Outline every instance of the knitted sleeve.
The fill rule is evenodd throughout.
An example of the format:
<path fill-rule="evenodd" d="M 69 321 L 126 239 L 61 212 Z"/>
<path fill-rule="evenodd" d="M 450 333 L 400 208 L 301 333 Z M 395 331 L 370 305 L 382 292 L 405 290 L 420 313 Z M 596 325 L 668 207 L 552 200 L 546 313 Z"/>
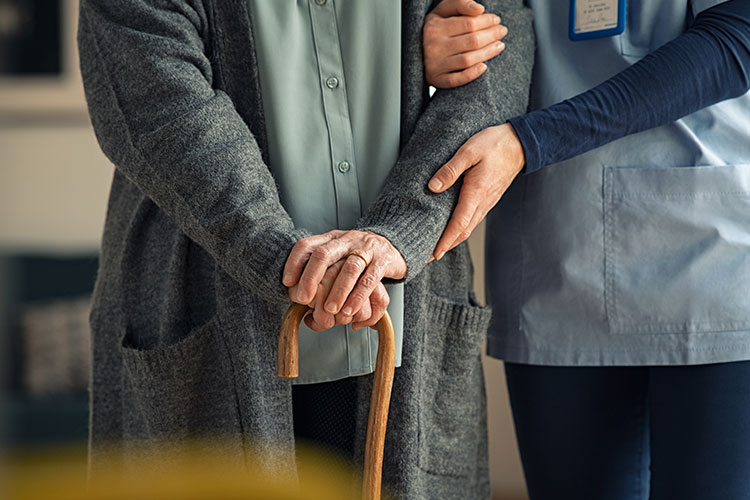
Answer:
<path fill-rule="evenodd" d="M 437 91 L 420 117 L 412 136 L 407 142 L 379 197 L 358 224 L 358 229 L 371 231 L 387 237 L 402 254 L 407 264 L 407 274 L 404 281 L 410 280 L 423 269 L 446 225 L 457 201 L 461 182 L 441 194 L 433 194 L 427 188 L 428 180 L 471 136 L 487 127 L 501 123 L 527 110 L 534 49 L 534 40 L 531 11 L 519 0 L 489 0 L 484 2 L 487 11 L 499 14 L 509 31 L 504 41 L 508 47 L 502 54 L 487 62 L 488 70 L 478 79 L 462 87 Z M 418 52 L 414 57 L 421 59 L 421 45 L 404 49 Z"/>
<path fill-rule="evenodd" d="M 281 274 L 287 255 L 296 241 L 308 234 L 294 228 L 292 221 L 281 205 L 274 180 L 263 160 L 255 139 L 225 93 L 213 88 L 212 67 L 206 55 L 203 41 L 207 27 L 200 1 L 132 0 L 123 3 L 106 0 L 82 0 L 80 7 L 79 44 L 81 68 L 91 120 L 101 148 L 118 170 L 172 218 L 182 231 L 208 251 L 221 267 L 241 283 L 266 299 L 280 302 L 288 300 L 286 288 L 281 284 Z"/>

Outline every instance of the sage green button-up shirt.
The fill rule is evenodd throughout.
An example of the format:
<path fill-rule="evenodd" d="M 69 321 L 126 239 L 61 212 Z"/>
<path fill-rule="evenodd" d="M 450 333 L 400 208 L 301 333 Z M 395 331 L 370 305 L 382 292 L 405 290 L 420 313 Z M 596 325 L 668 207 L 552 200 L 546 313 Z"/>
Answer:
<path fill-rule="evenodd" d="M 282 203 L 298 227 L 305 227 L 317 234 L 334 229 L 351 229 L 379 194 L 398 156 L 400 121 L 401 5 L 399 0 L 249 0 L 252 26 L 255 40 L 269 147 L 270 167 L 279 187 Z M 369 329 L 355 331 L 349 326 L 338 326 L 323 332 L 312 332 L 303 323 L 300 328 L 300 375 L 295 383 L 316 383 L 374 372 L 378 342 L 376 331 Z M 393 320 L 396 336 L 396 366 L 400 366 L 403 329 L 403 285 L 387 286 L 391 301 L 388 310 Z"/>

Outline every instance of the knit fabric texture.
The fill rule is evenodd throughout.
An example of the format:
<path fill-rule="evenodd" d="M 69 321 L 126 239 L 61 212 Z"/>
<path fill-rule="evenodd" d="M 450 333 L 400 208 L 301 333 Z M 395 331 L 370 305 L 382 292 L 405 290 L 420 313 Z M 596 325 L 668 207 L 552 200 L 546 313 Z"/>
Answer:
<path fill-rule="evenodd" d="M 277 334 L 288 300 L 280 275 L 293 244 L 310 232 L 294 226 L 279 200 L 275 182 L 268 168 L 264 118 L 246 0 L 131 0 L 126 3 L 101 0 L 80 1 L 79 52 L 89 112 L 101 148 L 115 166 L 91 318 L 93 337 L 93 373 L 91 385 L 91 471 L 109 465 L 114 443 L 121 464 L 143 461 L 149 442 L 179 442 L 202 437 L 221 438 L 221 455 L 244 467 L 251 463 L 273 474 L 295 470 L 290 382 L 275 377 Z M 506 52 L 489 62 L 485 76 L 461 88 L 438 92 L 429 100 L 423 67 L 420 31 L 431 3 L 427 0 L 403 1 L 402 28 L 402 153 L 380 197 L 357 226 L 389 237 L 407 261 L 403 363 L 396 372 L 387 434 L 383 478 L 387 489 L 401 499 L 489 498 L 485 397 L 480 351 L 491 313 L 472 298 L 472 263 L 465 243 L 439 261 L 426 264 L 455 204 L 459 186 L 437 196 L 426 189 L 428 179 L 473 134 L 526 110 L 534 47 L 530 11 L 518 0 L 487 1 L 487 9 L 500 15 L 509 29 Z M 372 376 L 358 379 L 357 456 L 362 457 Z"/>

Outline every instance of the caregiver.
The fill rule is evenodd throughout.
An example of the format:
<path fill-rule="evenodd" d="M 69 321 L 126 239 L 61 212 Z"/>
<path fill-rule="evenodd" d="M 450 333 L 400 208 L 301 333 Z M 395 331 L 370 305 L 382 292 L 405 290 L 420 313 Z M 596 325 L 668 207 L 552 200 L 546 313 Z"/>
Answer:
<path fill-rule="evenodd" d="M 745 0 L 642 0 L 570 1 L 528 0 L 535 14 L 537 56 L 532 85 L 532 111 L 474 135 L 430 181 L 432 192 L 440 193 L 462 178 L 461 198 L 433 256 L 438 259 L 466 238 L 502 196 L 487 223 L 487 278 L 489 298 L 495 313 L 488 340 L 489 354 L 506 362 L 507 381 L 529 493 L 532 499 L 738 499 L 750 496 L 750 290 L 750 4 Z M 425 53 L 446 41 L 425 31 Z M 441 69 L 428 61 L 427 80 L 438 86 Z"/>

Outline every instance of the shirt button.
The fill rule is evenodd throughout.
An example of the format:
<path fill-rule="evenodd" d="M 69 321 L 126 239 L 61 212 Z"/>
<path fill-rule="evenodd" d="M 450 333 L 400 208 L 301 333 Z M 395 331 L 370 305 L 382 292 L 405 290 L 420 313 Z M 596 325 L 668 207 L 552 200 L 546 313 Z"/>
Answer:
<path fill-rule="evenodd" d="M 349 162 L 345 161 L 341 161 L 338 165 L 338 170 L 342 173 L 346 173 L 350 170 L 351 166 Z"/>
<path fill-rule="evenodd" d="M 327 0 L 315 0 L 315 1 L 318 5 L 322 5 L 321 6 L 326 4 Z"/>
<path fill-rule="evenodd" d="M 335 89 L 339 84 L 339 80 L 335 77 L 331 77 L 326 80 L 326 84 L 329 89 Z"/>

